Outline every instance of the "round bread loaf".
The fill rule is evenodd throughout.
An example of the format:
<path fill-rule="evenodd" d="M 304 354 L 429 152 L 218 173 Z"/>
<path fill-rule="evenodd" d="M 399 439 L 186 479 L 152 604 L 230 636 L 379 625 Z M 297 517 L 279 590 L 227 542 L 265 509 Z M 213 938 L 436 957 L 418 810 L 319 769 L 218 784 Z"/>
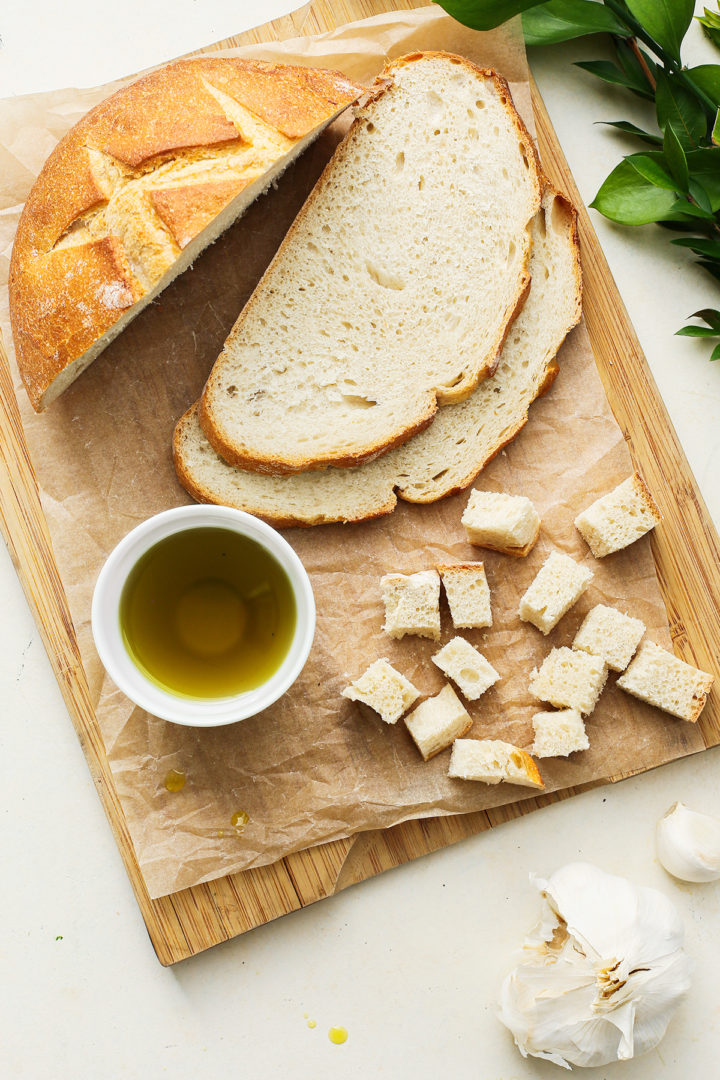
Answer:
<path fill-rule="evenodd" d="M 115 336 L 258 196 L 324 127 L 363 91 L 339 73 L 237 58 L 204 57 L 170 64 L 125 87 L 90 111 L 57 145 L 30 192 L 18 228 L 11 261 L 9 291 L 13 335 L 20 372 L 34 408 L 39 411 L 65 390 Z"/>

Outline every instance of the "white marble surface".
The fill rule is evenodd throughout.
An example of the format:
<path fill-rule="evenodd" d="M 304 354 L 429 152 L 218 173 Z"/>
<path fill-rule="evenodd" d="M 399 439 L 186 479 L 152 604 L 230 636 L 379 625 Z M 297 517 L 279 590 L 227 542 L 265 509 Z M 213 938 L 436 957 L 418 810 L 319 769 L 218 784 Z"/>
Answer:
<path fill-rule="evenodd" d="M 720 815 L 718 750 L 561 804 L 378 878 L 165 971 L 156 961 L 81 752 L 9 559 L 0 547 L 0 683 L 2 690 L 0 741 L 2 897 L 0 1073 L 9 1080 L 68 1080 L 239 1075 L 259 1080 L 380 1077 L 509 1080 L 562 1075 L 554 1066 L 523 1061 L 494 1015 L 498 986 L 539 907 L 527 872 L 546 873 L 577 857 L 661 889 L 679 905 L 696 971 L 691 993 L 659 1048 L 644 1059 L 587 1074 L 641 1080 L 716 1076 L 720 1007 L 715 958 L 720 947 L 720 885 L 681 886 L 666 876 L 653 857 L 654 821 L 675 798 Z M 288 1 L 128 0 L 122 4 L 6 0 L 0 12 L 0 96 L 99 82 L 165 59 L 291 9 Z M 716 524 L 720 525 L 720 366 L 707 363 L 705 346 L 671 336 L 691 310 L 718 304 L 717 288 L 653 227 L 634 234 L 592 217 L 670 413 Z M 584 198 L 589 201 L 624 147 L 620 139 L 592 121 L 628 117 L 628 102 L 570 65 L 572 60 L 598 55 L 596 44 L 577 43 L 535 53 L 533 66 Z M 718 59 L 693 30 L 690 57 Z M 350 1033 L 342 1047 L 329 1043 L 328 1028 L 340 1024 Z"/>

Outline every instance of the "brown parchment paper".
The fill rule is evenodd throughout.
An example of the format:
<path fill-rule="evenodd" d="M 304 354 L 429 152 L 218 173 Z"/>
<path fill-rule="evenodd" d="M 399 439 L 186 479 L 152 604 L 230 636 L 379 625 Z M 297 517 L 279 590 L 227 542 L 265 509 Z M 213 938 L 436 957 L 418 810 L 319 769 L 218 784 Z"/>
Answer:
<path fill-rule="evenodd" d="M 169 447 L 175 421 L 197 397 L 227 333 L 339 138 L 341 123 L 307 152 L 279 183 L 126 330 L 46 414 L 34 415 L 16 377 L 20 407 L 41 494 L 109 759 L 143 876 L 152 898 L 266 862 L 311 845 L 418 817 L 464 813 L 529 797 L 527 788 L 467 784 L 447 778 L 448 752 L 423 764 L 402 723 L 388 728 L 370 711 L 339 696 L 344 686 L 378 656 L 386 656 L 427 694 L 437 692 L 444 680 L 429 659 L 439 646 L 413 637 L 395 642 L 383 634 L 379 578 L 386 571 L 410 572 L 444 561 L 484 558 L 493 595 L 493 630 L 463 632 L 498 668 L 503 679 L 470 707 L 476 737 L 501 737 L 525 747 L 532 743 L 531 717 L 539 707 L 527 693 L 529 674 L 553 645 L 569 644 L 588 608 L 600 601 L 644 619 L 652 639 L 669 646 L 667 622 L 648 541 L 596 563 L 572 525 L 578 511 L 630 473 L 630 458 L 601 387 L 584 327 L 575 330 L 560 353 L 560 374 L 550 394 L 534 405 L 525 431 L 481 475 L 476 486 L 530 495 L 543 518 L 543 535 L 529 558 L 519 561 L 469 547 L 459 522 L 466 494 L 423 508 L 401 503 L 393 515 L 369 524 L 285 531 L 311 575 L 319 612 L 317 633 L 307 667 L 295 687 L 269 711 L 231 727 L 198 731 L 167 724 L 133 706 L 108 680 L 93 648 L 89 620 L 92 590 L 100 567 L 117 540 L 150 514 L 189 501 L 174 476 Z M 419 49 L 449 49 L 505 73 L 527 125 L 534 130 L 524 49 L 516 25 L 486 35 L 467 30 L 433 7 L 378 16 L 323 35 L 231 51 L 261 58 L 339 68 L 355 80 L 370 82 L 388 58 Z M 662 715 L 617 691 L 613 675 L 588 726 L 591 749 L 568 760 L 545 760 L 540 765 L 548 791 L 655 765 L 704 748 L 696 728 Z M 12 239 L 26 194 L 56 141 L 82 114 L 122 83 L 88 90 L 66 90 L 4 101 L 0 115 L 0 326 L 10 350 L 6 280 Z M 594 570 L 593 585 L 548 638 L 517 618 L 518 600 L 552 548 L 563 550 Z M 172 794 L 163 784 L 170 768 L 186 773 L 185 788 Z M 234 829 L 232 819 L 240 810 L 249 817 L 244 828 Z M 443 642 L 454 634 L 444 608 Z"/>

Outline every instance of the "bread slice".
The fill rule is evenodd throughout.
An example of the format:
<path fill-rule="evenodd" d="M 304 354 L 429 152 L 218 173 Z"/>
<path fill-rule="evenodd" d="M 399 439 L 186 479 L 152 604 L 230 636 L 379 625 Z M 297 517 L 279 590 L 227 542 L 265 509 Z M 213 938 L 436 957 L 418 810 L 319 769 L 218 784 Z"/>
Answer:
<path fill-rule="evenodd" d="M 524 496 L 473 490 L 461 520 L 469 543 L 510 555 L 522 557 L 526 556 L 537 541 L 540 529 L 540 518 L 531 501 Z"/>
<path fill-rule="evenodd" d="M 380 718 L 387 724 L 395 724 L 419 697 L 420 693 L 414 685 L 391 665 L 387 659 L 382 658 L 373 662 L 364 673 L 342 691 L 342 696 L 350 700 L 363 702 L 379 714 Z"/>
<path fill-rule="evenodd" d="M 562 647 L 552 649 L 539 669 L 532 672 L 530 690 L 536 697 L 559 708 L 573 708 L 586 715 L 592 712 L 607 679 L 608 669 L 603 659 L 592 654 Z"/>
<path fill-rule="evenodd" d="M 464 400 L 481 380 L 494 372 L 504 338 L 529 288 L 530 224 L 540 205 L 541 180 L 533 142 L 515 110 L 505 80 L 459 56 L 441 53 L 417 53 L 390 63 L 379 78 L 373 95 L 325 170 L 229 336 L 202 394 L 199 418 L 209 442 L 229 463 L 254 471 L 277 474 L 359 464 L 403 442 L 431 422 L 439 403 Z"/>
<path fill-rule="evenodd" d="M 686 721 L 696 722 L 701 714 L 714 681 L 714 677 L 684 662 L 652 642 L 646 641 L 640 647 L 634 659 L 623 675 L 616 681 L 619 687 L 643 701 Z"/>
<path fill-rule="evenodd" d="M 503 782 L 542 790 L 544 784 L 536 765 L 528 753 L 512 744 L 499 740 L 480 740 L 457 738 L 453 745 L 448 773 L 450 777 L 481 782 L 494 785 Z"/>
<path fill-rule="evenodd" d="M 554 550 L 543 565 L 521 600 L 519 607 L 520 618 L 535 625 L 546 636 L 579 598 L 588 586 L 593 577 L 593 573 L 568 556 Z"/>
<path fill-rule="evenodd" d="M 441 626 L 439 605 L 440 579 L 436 570 L 425 570 L 410 575 L 392 574 L 383 576 L 380 583 L 385 609 L 385 621 L 383 628 L 392 638 L 401 638 L 406 635 L 414 635 L 439 640 Z"/>
<path fill-rule="evenodd" d="M 233 468 L 214 452 L 200 428 L 195 405 L 179 420 L 174 437 L 175 466 L 181 483 L 197 501 L 223 504 L 246 510 L 278 526 L 360 521 L 392 512 L 396 504 L 396 490 L 401 499 L 419 503 L 432 502 L 467 487 L 492 457 L 518 434 L 527 422 L 529 405 L 550 386 L 559 367 L 553 359 L 567 332 L 579 320 L 581 292 L 575 214 L 566 201 L 547 188 L 543 200 L 543 209 L 533 224 L 531 267 L 533 282 L 529 297 L 504 345 L 496 374 L 483 382 L 465 402 L 441 407 L 430 427 L 400 447 L 359 468 L 336 468 L 284 477 L 263 476 Z"/>
<path fill-rule="evenodd" d="M 579 629 L 572 644 L 573 649 L 589 652 L 603 658 L 610 669 L 619 672 L 623 672 L 630 662 L 646 629 L 641 620 L 633 618 L 613 608 L 600 604 L 591 609 Z"/>
<path fill-rule="evenodd" d="M 551 757 L 566 757 L 572 753 L 588 749 L 589 743 L 581 713 L 574 708 L 560 711 L 536 713 L 532 719 L 535 739 L 532 749 L 533 755 L 540 758 Z"/>
<path fill-rule="evenodd" d="M 490 591 L 483 562 L 444 565 L 439 563 L 436 568 L 440 574 L 448 603 L 454 628 L 476 628 L 491 627 L 492 621 Z"/>
<path fill-rule="evenodd" d="M 500 675 L 484 656 L 462 637 L 454 637 L 441 650 L 432 657 L 433 662 L 456 684 L 466 698 L 471 701 L 479 699 L 486 690 L 499 680 Z"/>
<path fill-rule="evenodd" d="M 649 491 L 639 475 L 635 473 L 610 492 L 597 500 L 577 517 L 574 522 L 596 558 L 601 558 L 629 546 L 648 532 L 661 520 L 661 515 Z"/>
<path fill-rule="evenodd" d="M 405 718 L 405 723 L 417 747 L 426 761 L 452 744 L 455 739 L 467 733 L 472 725 L 472 720 L 452 688 L 447 683 L 438 694 L 425 700 Z"/>
<path fill-rule="evenodd" d="M 339 73 L 234 57 L 203 56 L 166 65 L 126 86 L 94 108 L 64 136 L 46 162 L 27 198 L 13 247 L 9 284 L 10 315 L 19 368 L 33 407 L 40 411 L 64 391 L 137 314 L 145 307 L 247 208 L 333 119 L 365 90 Z"/>

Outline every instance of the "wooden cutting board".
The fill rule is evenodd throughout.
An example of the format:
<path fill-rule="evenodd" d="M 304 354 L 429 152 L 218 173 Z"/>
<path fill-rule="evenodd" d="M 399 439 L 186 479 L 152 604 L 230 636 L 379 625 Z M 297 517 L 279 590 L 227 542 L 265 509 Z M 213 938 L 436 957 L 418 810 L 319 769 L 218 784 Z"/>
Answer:
<path fill-rule="evenodd" d="M 470 815 L 413 821 L 382 831 L 364 833 L 289 856 L 273 865 L 240 873 L 155 900 L 149 899 L 134 853 L 88 692 L 62 584 L 58 574 L 13 391 L 7 358 L 0 342 L 0 525 L 24 588 L 121 853 L 152 942 L 161 964 L 173 963 L 390 868 L 578 792 L 573 789 Z M 652 546 L 677 655 L 706 670 L 715 670 L 720 652 L 720 542 L 700 496 L 539 95 L 533 85 L 533 98 L 541 157 L 548 176 L 579 207 L 587 326 L 605 390 L 634 460 L 660 502 L 664 517 L 663 528 L 653 535 Z M 320 32 L 388 10 L 418 8 L 427 0 L 318 0 L 292 15 L 216 45 L 222 48 Z M 720 691 L 716 687 L 699 723 L 707 747 L 720 744 Z"/>

